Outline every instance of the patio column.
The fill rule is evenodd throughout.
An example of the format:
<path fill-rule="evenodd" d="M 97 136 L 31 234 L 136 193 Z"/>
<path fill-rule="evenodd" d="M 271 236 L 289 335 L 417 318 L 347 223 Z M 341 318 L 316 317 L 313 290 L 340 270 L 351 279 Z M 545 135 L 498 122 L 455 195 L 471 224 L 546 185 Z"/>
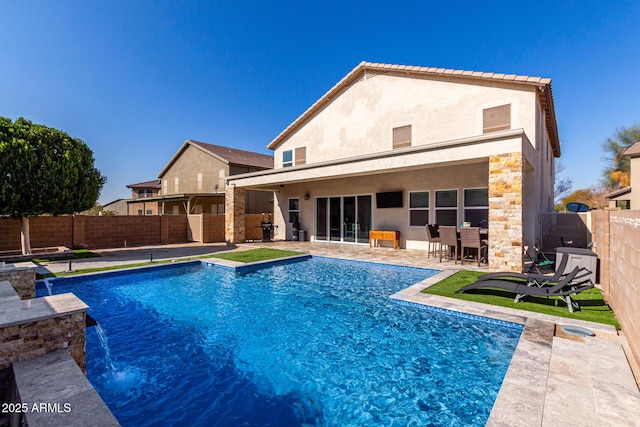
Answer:
<path fill-rule="evenodd" d="M 229 243 L 245 243 L 245 189 L 236 187 L 232 185 L 226 187 L 225 200 L 225 240 Z"/>
<path fill-rule="evenodd" d="M 489 270 L 494 271 L 523 271 L 523 238 L 524 234 L 523 219 L 524 215 L 523 202 L 524 161 L 522 152 L 489 156 L 489 175 L 488 179 L 489 193 Z"/>

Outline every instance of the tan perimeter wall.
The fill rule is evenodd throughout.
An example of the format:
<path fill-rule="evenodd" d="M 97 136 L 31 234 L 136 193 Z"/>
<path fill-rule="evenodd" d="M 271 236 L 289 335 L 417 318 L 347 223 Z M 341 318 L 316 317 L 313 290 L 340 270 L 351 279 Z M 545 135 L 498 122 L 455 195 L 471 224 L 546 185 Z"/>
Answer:
<path fill-rule="evenodd" d="M 601 262 L 601 282 L 607 301 L 613 309 L 627 339 L 635 360 L 640 361 L 640 310 L 640 279 L 640 210 L 624 210 L 622 211 L 604 211 L 591 212 L 591 225 L 595 247 Z"/>
<path fill-rule="evenodd" d="M 89 216 L 77 215 L 71 216 L 48 217 L 48 216 L 30 218 L 30 231 L 31 247 L 36 248 L 62 246 L 73 248 L 100 248 L 119 247 L 130 246 L 175 243 L 182 243 L 187 241 L 186 230 L 186 215 L 140 216 Z M 0 221 L 0 251 L 19 251 L 21 247 L 20 238 L 21 225 L 19 220 L 3 218 Z"/>

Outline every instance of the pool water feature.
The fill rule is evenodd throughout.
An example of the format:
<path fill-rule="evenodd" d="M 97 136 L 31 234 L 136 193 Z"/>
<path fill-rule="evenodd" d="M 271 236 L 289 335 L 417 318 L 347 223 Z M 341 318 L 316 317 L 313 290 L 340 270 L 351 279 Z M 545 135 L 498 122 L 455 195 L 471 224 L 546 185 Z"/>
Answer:
<path fill-rule="evenodd" d="M 519 325 L 426 309 L 418 305 L 397 303 L 388 296 L 435 273 L 436 271 L 316 257 L 306 261 L 276 266 L 240 275 L 227 268 L 200 263 L 56 280 L 51 281 L 53 293 L 74 292 L 90 306 L 88 313 L 99 322 L 99 328 L 87 328 L 87 376 L 122 425 L 158 425 L 284 426 L 307 425 L 485 425 L 523 328 Z"/>

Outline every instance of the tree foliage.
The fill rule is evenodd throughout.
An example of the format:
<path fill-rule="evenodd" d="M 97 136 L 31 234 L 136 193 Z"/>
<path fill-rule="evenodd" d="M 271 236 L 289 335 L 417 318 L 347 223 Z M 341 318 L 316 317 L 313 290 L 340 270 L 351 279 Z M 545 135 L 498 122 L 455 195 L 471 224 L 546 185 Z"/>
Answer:
<path fill-rule="evenodd" d="M 20 118 L 13 122 L 9 118 L 0 117 L 0 214 L 22 219 L 26 217 L 47 214 L 56 215 L 73 213 L 89 209 L 93 207 L 106 180 L 94 166 L 93 153 L 81 139 L 71 137 L 65 132 Z"/>
<path fill-rule="evenodd" d="M 573 184 L 571 177 L 561 177 L 560 175 L 566 168 L 564 164 L 560 162 L 555 162 L 555 174 L 554 191 L 555 203 L 559 203 L 567 194 L 571 189 Z"/>
<path fill-rule="evenodd" d="M 603 149 L 609 156 L 605 159 L 611 164 L 603 170 L 602 184 L 609 189 L 628 186 L 630 181 L 630 165 L 629 158 L 622 155 L 625 151 L 637 142 L 640 142 L 640 122 L 634 125 L 626 128 L 621 128 L 616 131 L 613 136 L 607 139 L 603 144 Z"/>
<path fill-rule="evenodd" d="M 608 206 L 608 201 L 604 195 L 608 193 L 605 189 L 593 188 L 587 188 L 574 191 L 563 199 L 561 207 L 557 207 L 556 210 L 562 211 L 566 210 L 565 205 L 571 202 L 580 202 L 585 204 L 594 209 L 603 209 Z"/>

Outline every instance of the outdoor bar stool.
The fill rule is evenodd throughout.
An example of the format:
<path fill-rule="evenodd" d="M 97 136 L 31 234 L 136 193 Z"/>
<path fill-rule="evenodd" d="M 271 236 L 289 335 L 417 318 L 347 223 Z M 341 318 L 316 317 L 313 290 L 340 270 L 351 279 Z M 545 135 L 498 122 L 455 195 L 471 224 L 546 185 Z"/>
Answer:
<path fill-rule="evenodd" d="M 451 253 L 453 250 L 454 258 L 454 263 L 457 263 L 458 245 L 457 230 L 455 226 L 439 226 L 440 242 L 440 262 L 442 262 L 442 253 L 445 247 L 447 247 L 448 259 L 450 259 Z"/>
<path fill-rule="evenodd" d="M 460 230 L 461 252 L 461 264 L 464 264 L 465 254 L 465 249 L 476 249 L 477 258 L 471 258 L 478 261 L 478 266 L 480 266 L 482 261 L 486 258 L 486 252 L 487 246 L 485 242 L 481 240 L 479 227 L 462 227 Z"/>
<path fill-rule="evenodd" d="M 430 257 L 431 253 L 436 254 L 436 249 L 440 249 L 441 244 L 438 230 L 436 225 L 426 224 L 426 229 L 428 244 L 428 258 Z"/>

